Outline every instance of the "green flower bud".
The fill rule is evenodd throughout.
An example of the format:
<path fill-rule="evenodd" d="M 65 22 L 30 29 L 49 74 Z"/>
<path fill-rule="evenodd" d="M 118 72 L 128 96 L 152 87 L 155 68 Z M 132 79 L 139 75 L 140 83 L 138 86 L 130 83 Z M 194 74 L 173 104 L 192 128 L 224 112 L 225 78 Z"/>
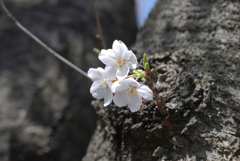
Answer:
<path fill-rule="evenodd" d="M 99 39 L 100 39 L 100 35 L 98 34 L 96 34 L 96 38 Z"/>
<path fill-rule="evenodd" d="M 144 67 L 148 70 L 150 69 L 149 63 L 146 63 Z"/>
<path fill-rule="evenodd" d="M 154 69 L 151 69 L 151 73 L 154 73 Z"/>
<path fill-rule="evenodd" d="M 146 53 L 144 53 L 143 58 L 143 65 L 144 67 L 146 62 L 147 56 L 146 58 Z"/>
<path fill-rule="evenodd" d="M 100 50 L 96 48 L 93 48 L 93 52 L 97 54 L 101 53 L 100 52 Z"/>
<path fill-rule="evenodd" d="M 147 76 L 144 71 L 140 70 L 135 70 L 134 68 L 133 73 L 135 74 L 134 77 L 137 78 L 147 77 Z"/>
<path fill-rule="evenodd" d="M 144 53 L 143 58 L 143 65 L 145 68 L 145 64 L 149 62 L 148 61 L 146 53 Z"/>

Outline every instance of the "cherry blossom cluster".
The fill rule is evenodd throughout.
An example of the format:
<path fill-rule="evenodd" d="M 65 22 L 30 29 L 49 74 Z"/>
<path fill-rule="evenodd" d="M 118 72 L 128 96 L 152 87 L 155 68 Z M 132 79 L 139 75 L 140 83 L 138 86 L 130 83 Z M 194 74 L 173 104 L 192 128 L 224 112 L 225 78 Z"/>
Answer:
<path fill-rule="evenodd" d="M 104 98 L 104 106 L 109 105 L 112 101 L 119 107 L 128 106 L 131 112 L 135 112 L 139 110 L 142 104 L 142 98 L 149 100 L 153 100 L 153 92 L 146 86 L 136 81 L 133 77 L 138 77 L 141 72 L 136 71 L 136 74 L 133 76 L 128 76 L 130 69 L 135 69 L 138 65 L 137 59 L 134 53 L 126 47 L 126 45 L 121 41 L 115 40 L 112 45 L 112 49 L 107 49 L 109 50 L 102 49 L 98 57 L 102 63 L 106 65 L 105 69 L 101 68 L 102 67 L 96 68 L 90 68 L 88 72 L 88 76 L 94 81 L 90 89 L 90 92 L 94 98 L 99 99 Z"/>

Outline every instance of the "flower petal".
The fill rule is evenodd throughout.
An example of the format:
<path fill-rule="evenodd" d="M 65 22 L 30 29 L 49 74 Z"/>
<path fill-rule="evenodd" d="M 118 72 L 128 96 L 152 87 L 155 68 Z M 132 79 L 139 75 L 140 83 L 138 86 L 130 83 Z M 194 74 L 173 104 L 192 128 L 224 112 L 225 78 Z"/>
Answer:
<path fill-rule="evenodd" d="M 115 79 L 116 77 L 116 72 L 118 68 L 117 66 L 115 67 L 110 66 L 106 66 L 105 68 L 105 72 L 103 74 L 103 78 L 106 79 Z"/>
<path fill-rule="evenodd" d="M 125 56 L 125 52 L 129 51 L 128 50 L 128 49 L 125 44 L 121 41 L 116 40 L 113 42 L 112 49 L 114 50 L 115 54 L 121 58 L 123 58 Z"/>
<path fill-rule="evenodd" d="M 91 87 L 90 88 L 90 92 L 91 94 L 95 92 L 96 90 L 100 88 L 101 84 L 101 83 L 98 82 L 100 81 L 94 81 Z"/>
<path fill-rule="evenodd" d="M 119 84 L 119 81 L 117 81 L 113 83 L 111 87 L 112 94 L 113 93 L 115 93 L 116 92 L 118 87 L 120 87 L 121 90 L 121 84 Z"/>
<path fill-rule="evenodd" d="M 116 93 L 115 94 L 113 98 L 113 102 L 119 107 L 122 107 L 127 105 L 128 97 L 126 93 L 128 91 L 125 91 Z"/>
<path fill-rule="evenodd" d="M 152 100 L 153 98 L 153 93 L 151 89 L 145 85 L 143 85 L 141 84 L 140 88 L 137 89 L 137 90 L 141 95 L 144 99 L 148 100 Z"/>
<path fill-rule="evenodd" d="M 116 76 L 118 79 L 122 79 L 126 77 L 127 76 L 129 72 L 129 68 L 125 65 L 122 65 L 122 66 L 118 68 L 116 72 Z"/>
<path fill-rule="evenodd" d="M 105 80 L 106 84 L 107 82 L 108 88 L 112 89 L 111 88 L 112 84 L 113 84 L 111 80 Z"/>
<path fill-rule="evenodd" d="M 99 99 L 100 99 L 104 98 L 104 94 L 105 88 L 99 88 L 101 87 L 101 83 L 98 82 L 100 81 L 94 81 L 90 89 L 90 92 L 94 98 Z"/>
<path fill-rule="evenodd" d="M 116 66 L 116 57 L 114 51 L 111 49 L 107 49 L 109 50 L 102 49 L 98 57 L 102 63 L 103 63 L 108 66 Z"/>
<path fill-rule="evenodd" d="M 128 106 L 131 111 L 131 112 L 135 112 L 139 110 L 142 104 L 142 99 L 140 93 L 135 93 L 137 94 L 128 97 Z"/>
<path fill-rule="evenodd" d="M 92 95 L 93 97 L 97 99 L 101 99 L 104 98 L 105 90 L 105 88 L 99 88 L 93 92 Z"/>
<path fill-rule="evenodd" d="M 129 84 L 127 85 L 135 87 L 139 88 L 140 86 L 140 85 L 137 81 L 132 78 L 128 78 L 124 80 L 126 84 Z"/>
<path fill-rule="evenodd" d="M 100 68 L 94 69 L 96 68 L 91 68 L 87 71 L 89 72 L 87 73 L 90 78 L 94 81 L 98 80 L 102 78 L 102 75 L 104 71 L 104 69 L 99 67 Z"/>
<path fill-rule="evenodd" d="M 113 95 L 110 88 L 106 87 L 105 90 L 104 101 L 104 105 L 105 107 L 111 103 L 113 99 Z"/>
<path fill-rule="evenodd" d="M 136 57 L 134 53 L 130 50 L 131 51 L 127 51 L 126 55 L 128 55 L 128 59 L 127 57 L 125 63 L 129 65 L 130 69 L 134 69 L 138 66 L 138 62 Z"/>
<path fill-rule="evenodd" d="M 125 80 L 120 80 L 115 82 L 114 82 L 111 88 L 113 93 L 121 92 L 125 91 L 126 92 L 129 87 L 129 85 L 125 83 Z"/>

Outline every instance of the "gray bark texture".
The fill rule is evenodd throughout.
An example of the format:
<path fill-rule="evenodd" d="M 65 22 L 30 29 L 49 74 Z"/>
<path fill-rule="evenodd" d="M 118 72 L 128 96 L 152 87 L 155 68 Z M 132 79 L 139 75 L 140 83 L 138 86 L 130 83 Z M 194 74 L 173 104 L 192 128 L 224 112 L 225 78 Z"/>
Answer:
<path fill-rule="evenodd" d="M 85 154 L 87 147 L 96 126 L 97 115 L 91 105 L 92 96 L 89 92 L 91 82 L 87 79 L 55 58 L 22 32 L 6 17 L 4 13 L 0 9 L 0 161 L 80 161 Z M 98 32 L 91 0 L 4 0 L 10 11 L 25 27 L 56 51 L 82 69 L 87 72 L 90 67 L 95 68 L 103 65 L 98 59 L 96 54 L 92 51 L 94 47 L 101 49 L 100 42 L 94 37 Z M 131 45 L 135 40 L 137 29 L 135 21 L 134 6 L 134 0 L 96 0 L 97 6 L 103 29 L 107 46 L 111 47 L 113 40 L 118 39 L 124 41 L 127 45 Z"/>
<path fill-rule="evenodd" d="M 143 110 L 131 114 L 127 108 L 119 108 L 112 104 L 107 107 L 103 107 L 101 100 L 93 101 L 92 104 L 96 111 L 99 117 L 95 131 L 83 161 L 163 161 L 167 160 L 180 161 L 240 161 L 240 2 L 236 0 L 158 0 L 149 18 L 137 36 L 136 42 L 132 47 L 140 61 L 143 53 L 148 53 L 151 67 L 155 70 L 156 87 L 159 96 L 165 100 L 166 106 L 167 117 L 163 117 L 155 108 L 156 105 L 154 101 L 143 101 Z M 164 119 L 167 119 L 169 124 L 164 124 Z M 168 129 L 171 123 L 173 127 Z"/>

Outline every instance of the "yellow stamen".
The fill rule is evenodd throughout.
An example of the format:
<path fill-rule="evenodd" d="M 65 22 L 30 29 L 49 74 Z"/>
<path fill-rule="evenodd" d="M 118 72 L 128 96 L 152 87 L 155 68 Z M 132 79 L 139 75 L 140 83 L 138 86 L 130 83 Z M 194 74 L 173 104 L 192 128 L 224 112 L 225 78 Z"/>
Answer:
<path fill-rule="evenodd" d="M 99 88 L 103 88 L 107 86 L 107 83 L 103 81 L 98 82 L 101 84 Z"/>
<path fill-rule="evenodd" d="M 125 63 L 123 59 L 119 58 L 118 59 L 117 57 L 115 62 L 117 66 L 121 66 Z"/>
<path fill-rule="evenodd" d="M 103 88 L 107 85 L 103 83 L 102 85 L 101 83 L 101 88 Z"/>
<path fill-rule="evenodd" d="M 136 95 L 137 91 L 135 87 L 130 87 L 132 88 L 128 89 L 128 96 L 131 95 L 131 96 Z"/>

